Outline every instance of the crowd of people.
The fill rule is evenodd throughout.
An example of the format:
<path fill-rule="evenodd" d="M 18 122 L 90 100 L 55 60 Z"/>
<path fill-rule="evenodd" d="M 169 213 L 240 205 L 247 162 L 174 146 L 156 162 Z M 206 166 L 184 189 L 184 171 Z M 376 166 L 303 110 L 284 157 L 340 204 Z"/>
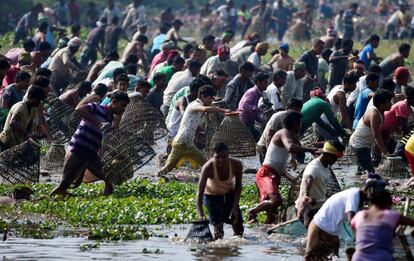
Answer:
<path fill-rule="evenodd" d="M 48 102 L 55 98 L 72 107 L 82 118 L 66 149 L 62 180 L 52 194 L 67 195 L 71 184 L 80 185 L 86 169 L 105 182 L 104 195 L 113 193 L 113 186 L 102 171 L 102 163 L 99 154 L 103 137 L 102 127 L 109 123 L 116 129 L 132 97 L 139 96 L 153 106 L 164 119 L 168 130 L 167 145 L 164 164 L 156 175 L 163 177 L 187 160 L 195 168 L 201 167 L 196 207 L 201 219 L 205 218 L 203 204 L 207 207 L 209 219 L 214 226 L 215 239 L 223 238 L 223 223 L 233 224 L 234 235 L 243 235 L 243 220 L 239 205 L 242 190 L 243 162 L 230 156 L 226 143 L 206 144 L 206 132 L 203 119 L 213 114 L 237 115 L 257 144 L 261 165 L 256 174 L 260 203 L 247 212 L 248 222 L 257 222 L 258 213 L 266 212 L 266 224 L 274 223 L 283 200 L 279 192 L 282 177 L 293 183 L 297 181 L 287 170 L 288 163 L 294 168 L 306 161 L 305 153 L 314 158 L 304 168 L 295 205 L 297 217 L 308 230 L 305 260 L 312 260 L 323 255 L 338 254 L 339 246 L 338 231 L 343 222 L 349 222 L 356 234 L 356 251 L 352 260 L 392 260 L 392 235 L 397 225 L 414 225 L 414 221 L 391 210 L 392 201 L 384 180 L 375 172 L 382 159 L 391 155 L 401 157 L 414 173 L 414 131 L 410 119 L 414 102 L 414 88 L 409 85 L 411 78 L 406 62 L 410 54 L 410 45 L 404 42 L 388 57 L 381 58 L 376 53 L 376 48 L 383 48 L 380 36 L 372 34 L 360 50 L 354 49 L 355 27 L 353 18 L 359 16 L 357 3 L 351 3 L 345 11 L 337 10 L 337 16 L 330 1 L 305 1 L 303 11 L 294 13 L 291 6 L 280 0 L 271 6 L 264 0 L 250 9 L 243 3 L 236 12 L 235 1 L 229 0 L 213 12 L 208 2 L 200 11 L 200 25 L 218 22 L 221 36 L 206 33 L 196 42 L 187 41 L 180 30 L 185 24 L 168 9 L 156 18 L 160 32 L 151 39 L 147 34 L 149 17 L 142 0 L 135 0 L 122 11 L 113 0 L 107 0 L 106 7 L 101 13 L 92 2 L 86 11 L 87 38 L 80 38 L 81 11 L 75 0 L 61 0 L 51 8 L 37 4 L 18 21 L 12 48 L 0 56 L 1 102 L 0 120 L 3 126 L 0 136 L 0 149 L 4 151 L 35 137 L 55 142 L 48 124 Z M 368 177 L 361 188 L 352 188 L 327 197 L 332 165 L 344 154 L 346 147 L 355 152 L 358 169 L 355 178 L 366 173 Z M 375 4 L 383 17 L 395 9 L 387 24 L 384 38 L 407 37 L 411 34 L 409 7 L 405 2 L 380 1 Z M 295 59 L 289 54 L 291 44 L 283 40 L 289 26 L 295 27 L 306 26 L 301 35 L 306 39 L 314 38 L 311 48 Z M 328 25 L 324 36 L 316 37 L 311 30 L 315 9 Z M 304 146 L 302 141 L 306 135 L 313 135 L 316 142 Z M 275 34 L 279 42 L 276 46 L 266 38 L 268 34 Z M 212 158 L 208 159 L 204 150 L 209 146 L 214 148 Z M 124 40 L 128 41 L 123 51 L 117 44 Z M 402 140 L 396 139 L 396 132 L 406 135 Z M 300 23 L 291 25 L 290 20 L 296 17 Z M 68 35 L 63 26 L 73 25 Z M 370 202 L 370 209 L 363 210 L 366 202 Z M 381 229 L 381 237 L 371 237 Z M 268 49 L 275 49 L 267 60 Z M 226 106 L 216 106 L 217 101 Z"/>

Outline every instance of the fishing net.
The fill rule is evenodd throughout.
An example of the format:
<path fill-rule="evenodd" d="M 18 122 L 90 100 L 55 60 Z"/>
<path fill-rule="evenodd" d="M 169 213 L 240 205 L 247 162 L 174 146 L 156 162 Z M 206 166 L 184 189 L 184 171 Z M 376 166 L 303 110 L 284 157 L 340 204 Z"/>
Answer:
<path fill-rule="evenodd" d="M 0 153 L 0 184 L 31 184 L 39 182 L 39 178 L 40 152 L 40 145 L 34 140 L 31 139 L 27 141 L 11 148 Z"/>
<path fill-rule="evenodd" d="M 65 155 L 65 148 L 64 144 L 59 144 L 55 143 L 50 146 L 42 161 L 42 169 L 46 171 L 57 171 L 63 168 L 63 166 Z"/>
<path fill-rule="evenodd" d="M 132 178 L 135 172 L 149 162 L 155 155 L 155 153 L 151 146 L 141 138 L 123 129 L 110 129 L 105 133 L 103 141 L 103 146 L 101 150 L 102 168 L 104 175 L 109 179 L 112 184 L 118 185 Z M 83 181 L 86 183 L 96 181 L 97 179 L 93 174 L 88 171 L 85 174 Z"/>
<path fill-rule="evenodd" d="M 256 143 L 252 135 L 249 130 L 241 121 L 237 113 L 228 113 L 224 118 L 220 126 L 218 127 L 211 140 L 209 148 L 209 154 L 212 154 L 213 152 L 214 145 L 218 143 L 224 143 L 228 146 L 229 154 L 235 157 L 245 157 L 256 156 Z"/>
<path fill-rule="evenodd" d="M 218 127 L 219 127 L 225 116 L 224 113 L 206 113 L 202 118 L 200 125 L 204 129 L 205 135 L 205 136 L 200 139 L 200 137 L 196 137 L 196 142 L 203 144 L 208 147 L 208 146 L 211 142 L 212 138 Z M 227 105 L 224 100 L 218 100 L 213 102 L 212 106 L 219 108 L 228 109 Z"/>
<path fill-rule="evenodd" d="M 397 156 L 395 157 L 388 157 L 384 160 L 383 164 L 379 167 L 377 172 L 383 177 L 385 177 L 393 179 L 405 179 L 411 177 L 410 173 L 407 168 L 407 165 L 402 161 L 402 157 Z"/>
<path fill-rule="evenodd" d="M 164 120 L 162 116 L 152 105 L 147 102 L 139 95 L 134 95 L 136 96 L 131 97 L 131 101 L 127 107 L 124 113 L 119 127 L 134 134 L 136 134 L 144 140 L 151 143 L 155 140 L 159 139 L 163 137 L 167 134 L 167 129 Z"/>
<path fill-rule="evenodd" d="M 313 127 L 309 127 L 305 133 L 303 135 L 300 140 L 301 144 L 305 146 L 309 146 L 313 144 L 313 143 L 317 141 L 317 137 L 316 135 Z"/>
<path fill-rule="evenodd" d="M 185 240 L 186 241 L 188 241 L 198 243 L 206 243 L 212 241 L 213 241 L 213 237 L 209 227 L 209 220 L 202 220 L 200 221 L 196 221 L 192 222 L 192 225 L 188 234 Z"/>
<path fill-rule="evenodd" d="M 73 107 L 63 102 L 58 98 L 54 98 L 49 104 L 49 116 L 48 123 L 52 137 L 57 141 L 61 143 L 67 142 L 71 137 L 76 130 L 81 120 L 81 118 L 75 111 Z"/>

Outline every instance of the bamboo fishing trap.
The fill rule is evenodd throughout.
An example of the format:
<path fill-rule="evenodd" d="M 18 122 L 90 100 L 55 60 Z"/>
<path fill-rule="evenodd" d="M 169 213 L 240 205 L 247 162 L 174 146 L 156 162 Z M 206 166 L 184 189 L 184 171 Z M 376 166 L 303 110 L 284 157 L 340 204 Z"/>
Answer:
<path fill-rule="evenodd" d="M 40 159 L 40 144 L 32 139 L 30 139 L 25 142 L 11 148 L 0 153 L 0 184 L 33 184 L 39 182 L 40 170 L 39 171 Z"/>
<path fill-rule="evenodd" d="M 402 161 L 402 157 L 397 156 L 395 157 L 388 157 L 384 160 L 383 164 L 379 167 L 377 172 L 382 176 L 380 177 L 385 177 L 393 179 L 405 179 L 411 177 L 410 173 L 407 168 L 407 164 Z"/>
<path fill-rule="evenodd" d="M 102 168 L 103 174 L 109 179 L 112 184 L 118 185 L 132 178 L 135 172 L 149 162 L 155 155 L 155 153 L 151 146 L 140 137 L 124 129 L 110 129 L 104 134 L 103 145 L 101 150 Z M 85 174 L 83 181 L 86 183 L 96 181 L 97 179 L 93 174 L 88 171 Z"/>
<path fill-rule="evenodd" d="M 196 135 L 195 139 L 197 143 L 205 144 L 207 148 L 211 142 L 212 138 L 218 127 L 219 127 L 225 116 L 225 114 L 223 113 L 207 113 L 203 115 L 203 116 L 200 124 L 204 130 L 205 134 L 205 136 L 201 138 Z M 226 103 L 222 98 L 221 100 L 217 100 L 212 103 L 212 106 L 218 108 L 227 109 L 228 107 Z"/>
<path fill-rule="evenodd" d="M 164 120 L 162 116 L 152 105 L 147 102 L 139 95 L 131 96 L 131 101 L 128 105 L 124 113 L 119 127 L 134 134 L 136 134 L 144 140 L 150 142 L 152 142 L 163 137 L 167 134 L 167 128 Z"/>
<path fill-rule="evenodd" d="M 43 159 L 42 162 L 41 166 L 44 171 L 50 172 L 54 171 L 55 172 L 61 170 L 63 167 L 64 160 L 66 151 L 65 152 L 65 148 L 64 144 L 53 143 L 48 150 Z"/>
<path fill-rule="evenodd" d="M 50 105 L 49 110 L 49 116 L 48 123 L 51 133 L 52 137 L 56 140 L 62 143 L 67 142 L 71 137 L 76 130 L 81 120 L 81 118 L 75 111 L 73 107 L 63 102 L 59 98 L 55 98 L 48 104 Z"/>
<path fill-rule="evenodd" d="M 212 138 L 209 147 L 209 154 L 212 154 L 214 146 L 218 143 L 222 143 L 226 144 L 229 150 L 229 154 L 236 157 L 247 157 L 256 156 L 256 143 L 252 135 L 249 130 L 242 122 L 239 117 L 238 113 L 232 112 L 234 113 L 227 113 L 224 118 L 220 125 L 217 129 Z"/>

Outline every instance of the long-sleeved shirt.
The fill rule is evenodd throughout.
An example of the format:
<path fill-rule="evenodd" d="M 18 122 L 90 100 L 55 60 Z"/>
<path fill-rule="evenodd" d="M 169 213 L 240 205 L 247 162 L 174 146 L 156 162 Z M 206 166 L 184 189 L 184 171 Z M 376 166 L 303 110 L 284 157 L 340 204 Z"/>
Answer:
<path fill-rule="evenodd" d="M 239 115 L 242 122 L 247 125 L 252 125 L 256 121 L 260 121 L 259 113 L 258 104 L 259 99 L 262 97 L 262 91 L 256 86 L 254 86 L 245 92 L 245 93 L 242 97 L 239 104 L 238 109 L 240 111 L 240 115 Z"/>
<path fill-rule="evenodd" d="M 298 79 L 297 80 L 294 74 L 294 71 L 289 71 L 288 73 L 287 71 L 287 76 L 285 86 L 283 87 L 282 96 L 283 106 L 286 107 L 289 101 L 293 98 L 300 100 L 303 100 L 303 92 L 304 78 Z"/>
<path fill-rule="evenodd" d="M 227 84 L 226 89 L 225 98 L 224 98 L 227 105 L 230 110 L 234 110 L 238 108 L 239 103 L 242 97 L 247 90 L 254 86 L 254 84 L 250 79 L 244 82 L 241 82 L 240 78 L 240 74 L 238 74 Z"/>
<path fill-rule="evenodd" d="M 318 123 L 321 119 L 322 114 L 324 114 L 328 121 L 341 136 L 347 133 L 345 131 L 335 117 L 331 109 L 330 103 L 318 97 L 313 97 L 304 104 L 301 112 L 302 116 L 302 130 L 305 130 L 311 126 L 314 122 Z"/>

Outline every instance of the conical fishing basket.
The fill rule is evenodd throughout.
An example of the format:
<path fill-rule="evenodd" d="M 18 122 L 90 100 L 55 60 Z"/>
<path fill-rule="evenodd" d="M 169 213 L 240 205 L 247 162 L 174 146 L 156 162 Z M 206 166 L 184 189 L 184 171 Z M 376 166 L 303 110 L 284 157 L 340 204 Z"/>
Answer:
<path fill-rule="evenodd" d="M 48 123 L 52 137 L 56 140 L 62 143 L 67 142 L 71 137 L 76 130 L 79 124 L 81 119 L 79 115 L 75 111 L 73 107 L 61 101 L 59 98 L 55 98 L 48 104 L 50 105 L 49 110 L 49 116 Z"/>
<path fill-rule="evenodd" d="M 410 177 L 410 173 L 407 168 L 407 165 L 402 161 L 402 157 L 397 156 L 395 157 L 388 157 L 384 160 L 383 164 L 379 167 L 377 172 L 383 177 L 394 179 L 405 179 Z"/>
<path fill-rule="evenodd" d="M 152 105 L 145 101 L 142 97 L 138 95 L 131 97 L 131 101 L 127 107 L 124 113 L 120 124 L 120 128 L 124 129 L 134 134 L 136 134 L 146 141 L 152 142 L 163 137 L 167 134 L 167 128 L 164 121 L 163 117 Z"/>
<path fill-rule="evenodd" d="M 42 169 L 46 171 L 57 171 L 63 168 L 64 159 L 65 157 L 65 153 L 66 153 L 64 144 L 59 144 L 55 143 L 50 146 L 42 161 Z"/>
<path fill-rule="evenodd" d="M 283 222 L 287 220 L 287 213 L 291 207 L 295 206 L 295 201 L 298 199 L 300 190 L 300 186 L 302 181 L 304 169 L 295 179 L 294 181 L 290 182 L 290 186 L 288 194 L 288 198 L 282 202 L 282 206 L 280 208 L 278 220 L 279 222 Z M 336 176 L 332 170 L 333 169 L 329 169 L 330 175 L 330 180 L 327 186 L 327 189 L 326 198 L 328 198 L 334 194 L 335 194 L 341 191 L 341 188 Z M 283 183 L 283 178 L 282 181 Z"/>
<path fill-rule="evenodd" d="M 109 179 L 112 184 L 118 185 L 132 178 L 135 172 L 149 162 L 155 155 L 155 153 L 151 146 L 140 137 L 129 132 L 123 129 L 113 129 L 105 133 L 101 152 L 102 170 L 105 176 Z M 91 173 L 86 171 L 83 181 L 86 183 L 95 181 L 98 179 Z"/>
<path fill-rule="evenodd" d="M 196 142 L 202 143 L 203 145 L 204 143 L 207 148 L 211 142 L 211 140 L 218 127 L 219 127 L 225 116 L 225 114 L 223 113 L 207 113 L 202 116 L 201 126 L 203 127 L 205 134 L 204 140 L 197 140 L 198 137 L 196 135 Z M 225 109 L 229 108 L 223 99 L 212 102 L 212 106 L 215 107 Z"/>
<path fill-rule="evenodd" d="M 30 139 L 25 142 L 6 150 L 0 154 L 0 184 L 31 184 L 39 182 L 39 178 L 40 172 L 39 168 L 40 162 L 40 144 L 32 139 Z"/>
<path fill-rule="evenodd" d="M 185 240 L 186 241 L 194 242 L 199 244 L 203 243 L 207 243 L 213 241 L 213 237 L 209 227 L 209 220 L 202 220 L 200 221 L 196 221 L 192 222 L 192 225 L 188 234 Z"/>
<path fill-rule="evenodd" d="M 249 130 L 242 122 L 239 117 L 238 113 L 228 113 L 224 118 L 220 126 L 218 127 L 211 140 L 209 148 L 209 153 L 212 154 L 215 144 L 220 143 L 225 143 L 228 147 L 230 155 L 237 157 L 245 157 L 256 156 L 256 143 L 252 135 Z"/>

